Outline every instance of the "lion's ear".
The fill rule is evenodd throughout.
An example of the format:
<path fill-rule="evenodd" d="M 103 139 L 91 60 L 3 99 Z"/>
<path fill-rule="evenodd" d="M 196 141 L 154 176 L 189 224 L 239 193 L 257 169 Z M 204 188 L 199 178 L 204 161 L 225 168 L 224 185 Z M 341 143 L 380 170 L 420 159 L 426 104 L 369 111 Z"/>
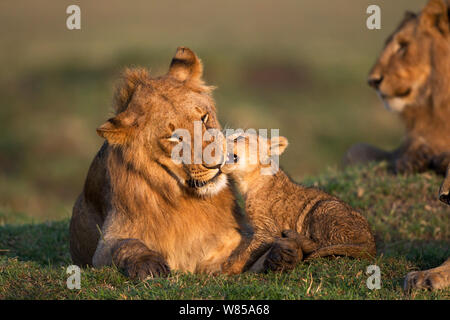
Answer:
<path fill-rule="evenodd" d="M 431 29 L 435 28 L 444 35 L 448 35 L 450 33 L 449 18 L 449 13 L 448 2 L 441 0 L 430 0 L 422 11 L 420 18 L 420 27 Z"/>
<path fill-rule="evenodd" d="M 150 78 L 148 70 L 141 68 L 134 68 L 132 69 L 128 68 L 123 71 L 120 80 L 116 85 L 116 89 L 114 95 L 114 107 L 117 114 L 125 111 L 128 105 L 131 100 L 134 93 L 140 85 L 145 84 L 148 79 Z"/>
<path fill-rule="evenodd" d="M 178 47 L 175 55 L 171 63 L 169 71 L 169 75 L 170 75 L 180 81 L 196 81 L 200 82 L 203 74 L 203 66 L 201 61 L 193 51 L 188 48 L 184 47 Z"/>
<path fill-rule="evenodd" d="M 107 140 L 111 144 L 125 144 L 132 135 L 133 129 L 136 123 L 136 118 L 131 114 L 130 116 L 129 112 L 123 112 L 115 117 L 108 120 L 102 125 L 96 129 L 98 135 L 103 138 Z"/>

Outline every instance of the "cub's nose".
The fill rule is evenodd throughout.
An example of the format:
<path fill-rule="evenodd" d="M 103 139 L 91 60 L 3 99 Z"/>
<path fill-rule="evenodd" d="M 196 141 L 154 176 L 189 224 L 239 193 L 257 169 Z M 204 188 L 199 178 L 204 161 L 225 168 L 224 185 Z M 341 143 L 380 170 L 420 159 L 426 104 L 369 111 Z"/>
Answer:
<path fill-rule="evenodd" d="M 383 76 L 374 75 L 376 76 L 371 76 L 368 78 L 368 82 L 369 86 L 373 87 L 374 89 L 378 89 L 383 80 Z"/>
<path fill-rule="evenodd" d="M 233 153 L 228 153 L 227 158 L 227 164 L 230 164 L 237 163 L 239 159 L 238 155 Z"/>

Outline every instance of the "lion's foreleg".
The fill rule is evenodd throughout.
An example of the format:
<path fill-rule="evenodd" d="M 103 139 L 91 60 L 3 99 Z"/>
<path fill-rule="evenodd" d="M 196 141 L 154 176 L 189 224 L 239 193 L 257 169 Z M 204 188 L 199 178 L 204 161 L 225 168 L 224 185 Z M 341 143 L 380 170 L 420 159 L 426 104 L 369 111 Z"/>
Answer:
<path fill-rule="evenodd" d="M 448 173 L 447 172 L 447 169 L 450 169 L 450 152 L 446 152 L 439 154 L 431 159 L 431 169 L 432 169 L 437 173 L 443 175 L 447 174 L 447 178 L 448 180 L 450 178 Z"/>
<path fill-rule="evenodd" d="M 358 143 L 350 147 L 344 156 L 342 162 L 344 166 L 350 166 L 359 164 L 363 164 L 371 162 L 379 162 L 385 160 L 389 160 L 392 155 L 390 152 L 382 150 L 376 147 L 366 144 L 362 143 Z"/>
<path fill-rule="evenodd" d="M 165 276 L 169 274 L 170 270 L 163 256 L 159 253 L 148 248 L 144 243 L 137 239 L 117 239 L 113 240 L 101 240 L 93 259 L 93 263 L 96 268 L 105 265 L 114 265 L 131 278 L 144 279 L 148 276 L 152 277 L 159 276 Z"/>
<path fill-rule="evenodd" d="M 139 240 L 139 229 L 128 227 L 118 219 L 109 219 L 109 221 L 116 221 L 110 225 L 107 221 L 100 232 L 100 239 L 93 258 L 93 266 L 97 267 L 114 265 L 131 278 L 135 278 L 144 279 L 148 276 L 166 276 L 170 271 L 168 265 L 163 256 L 158 252 L 149 248 L 143 241 Z"/>
<path fill-rule="evenodd" d="M 439 193 L 439 197 L 441 201 L 449 205 L 450 205 L 450 164 L 447 169 L 447 173 L 445 178 L 440 188 Z"/>
<path fill-rule="evenodd" d="M 438 289 L 444 289 L 450 287 L 450 257 L 442 265 L 436 268 L 431 269 L 423 271 L 416 271 L 408 273 L 404 281 L 404 290 L 408 291 L 412 289 L 429 289 L 433 290 Z"/>
<path fill-rule="evenodd" d="M 423 172 L 429 169 L 431 165 L 431 159 L 435 156 L 432 149 L 425 140 L 419 137 L 414 139 L 410 138 L 399 148 L 393 152 L 393 156 L 391 162 L 391 166 L 395 173 L 408 173 Z"/>

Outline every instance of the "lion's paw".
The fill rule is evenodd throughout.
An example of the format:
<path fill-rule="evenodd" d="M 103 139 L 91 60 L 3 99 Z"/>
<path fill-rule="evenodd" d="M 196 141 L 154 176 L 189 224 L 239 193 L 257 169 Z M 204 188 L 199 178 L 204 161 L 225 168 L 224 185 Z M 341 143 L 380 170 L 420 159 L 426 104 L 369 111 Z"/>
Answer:
<path fill-rule="evenodd" d="M 449 284 L 449 280 L 450 276 L 448 273 L 430 270 L 425 271 L 416 271 L 408 273 L 404 281 L 404 290 L 409 291 L 412 289 L 424 289 L 433 290 L 446 288 Z"/>
<path fill-rule="evenodd" d="M 144 280 L 148 277 L 154 278 L 155 277 L 164 277 L 169 275 L 170 271 L 169 267 L 162 256 L 154 254 L 150 254 L 148 255 L 144 255 L 130 260 L 126 265 L 124 269 L 125 274 L 132 279 Z"/>

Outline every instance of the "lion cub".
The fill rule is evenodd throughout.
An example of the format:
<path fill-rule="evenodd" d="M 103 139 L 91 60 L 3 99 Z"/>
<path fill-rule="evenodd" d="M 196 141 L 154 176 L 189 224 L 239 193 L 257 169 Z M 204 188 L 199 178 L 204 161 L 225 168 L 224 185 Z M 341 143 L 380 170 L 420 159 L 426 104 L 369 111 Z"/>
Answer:
<path fill-rule="evenodd" d="M 280 169 L 274 165 L 273 157 L 282 154 L 288 144 L 287 139 L 283 137 L 277 137 L 270 140 L 258 135 L 245 133 L 246 134 L 235 134 L 227 138 L 229 147 L 233 146 L 232 153 L 228 147 L 228 159 L 221 169 L 225 173 L 229 173 L 236 182 L 245 199 L 245 209 L 254 227 L 255 237 L 279 237 L 283 230 L 297 231 L 303 257 L 309 259 L 326 256 L 339 255 L 361 258 L 375 257 L 376 251 L 375 242 L 367 221 L 362 215 L 340 200 L 316 188 L 308 188 L 295 183 Z M 260 156 L 255 145 L 262 147 L 267 147 L 267 156 Z M 277 172 L 268 175 L 264 170 L 272 170 Z"/>

